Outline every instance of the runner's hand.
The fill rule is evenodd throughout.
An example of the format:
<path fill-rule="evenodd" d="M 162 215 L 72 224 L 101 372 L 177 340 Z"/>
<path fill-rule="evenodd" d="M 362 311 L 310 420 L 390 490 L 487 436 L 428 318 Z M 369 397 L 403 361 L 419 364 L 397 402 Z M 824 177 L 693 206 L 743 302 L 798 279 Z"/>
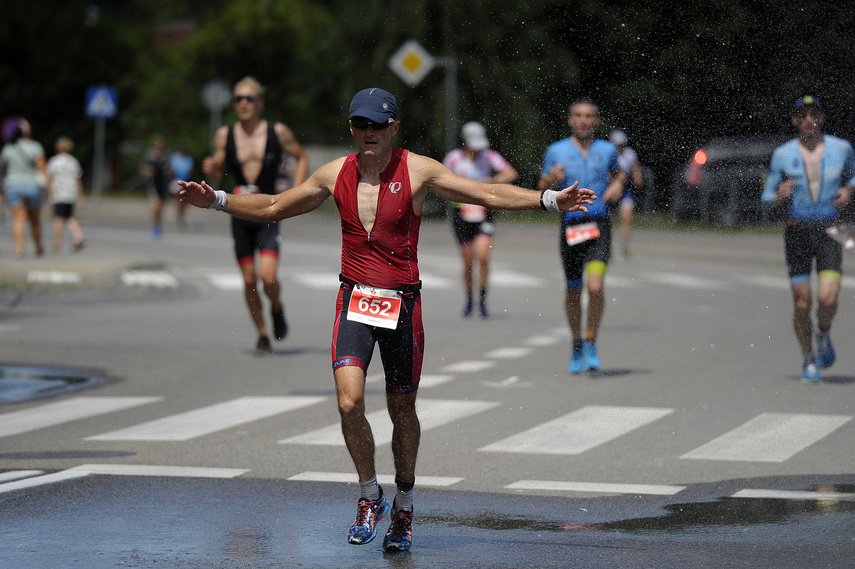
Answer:
<path fill-rule="evenodd" d="M 176 183 L 182 188 L 179 192 L 179 198 L 181 202 L 190 204 L 196 207 L 207 209 L 214 202 L 214 189 L 203 180 L 201 184 L 194 182 L 189 182 L 180 180 Z"/>
<path fill-rule="evenodd" d="M 585 188 L 578 188 L 578 180 L 570 186 L 560 191 L 556 196 L 556 201 L 559 208 L 562 212 L 570 212 L 581 211 L 588 212 L 586 205 L 591 205 L 597 198 L 592 190 Z"/>

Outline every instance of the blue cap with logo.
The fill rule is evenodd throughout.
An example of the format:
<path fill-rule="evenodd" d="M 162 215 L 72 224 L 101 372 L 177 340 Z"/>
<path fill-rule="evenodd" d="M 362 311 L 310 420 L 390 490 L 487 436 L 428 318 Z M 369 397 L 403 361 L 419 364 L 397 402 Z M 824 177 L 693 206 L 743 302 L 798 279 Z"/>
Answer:
<path fill-rule="evenodd" d="M 349 111 L 349 119 L 355 117 L 363 117 L 377 123 L 394 122 L 397 117 L 397 107 L 396 98 L 389 92 L 379 88 L 369 88 L 357 92 L 352 99 Z"/>
<path fill-rule="evenodd" d="M 820 102 L 819 98 L 811 95 L 806 95 L 797 100 L 793 109 L 797 111 L 801 109 L 806 106 L 813 106 L 822 109 L 822 106 Z"/>

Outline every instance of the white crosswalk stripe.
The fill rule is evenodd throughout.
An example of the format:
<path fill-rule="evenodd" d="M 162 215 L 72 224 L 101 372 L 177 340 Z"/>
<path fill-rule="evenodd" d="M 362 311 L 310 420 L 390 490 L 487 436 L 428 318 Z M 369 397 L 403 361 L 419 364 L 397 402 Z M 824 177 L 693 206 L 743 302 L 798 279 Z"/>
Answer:
<path fill-rule="evenodd" d="M 9 436 L 58 425 L 86 418 L 120 411 L 162 400 L 162 397 L 78 397 L 68 400 L 38 406 L 0 415 L 0 437 Z"/>
<path fill-rule="evenodd" d="M 486 452 L 501 452 L 576 455 L 601 445 L 672 413 L 674 409 L 607 406 L 588 406 L 563 416 L 479 449 Z"/>
<path fill-rule="evenodd" d="M 290 397 L 244 397 L 122 429 L 90 437 L 85 440 L 175 441 L 185 441 L 202 436 L 297 409 L 317 404 L 325 400 L 323 396 L 294 396 Z"/>
<path fill-rule="evenodd" d="M 733 430 L 684 455 L 680 458 L 729 461 L 782 462 L 823 438 L 851 420 L 852 416 L 833 415 L 778 413 L 763 413 Z"/>
<path fill-rule="evenodd" d="M 445 425 L 499 406 L 498 402 L 420 399 L 417 403 L 417 409 L 422 432 Z M 344 440 L 341 431 L 341 426 L 337 423 L 332 425 L 279 441 L 283 444 L 304 444 L 311 445 L 344 446 Z M 374 433 L 375 444 L 384 444 L 390 442 L 392 437 L 392 424 L 387 411 L 383 409 L 366 415 Z"/>

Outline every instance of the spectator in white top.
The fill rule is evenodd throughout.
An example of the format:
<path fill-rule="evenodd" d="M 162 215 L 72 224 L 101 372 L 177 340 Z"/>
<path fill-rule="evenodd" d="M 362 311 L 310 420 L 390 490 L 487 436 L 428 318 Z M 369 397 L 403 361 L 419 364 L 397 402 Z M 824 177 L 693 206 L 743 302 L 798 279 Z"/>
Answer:
<path fill-rule="evenodd" d="M 73 140 L 64 136 L 58 139 L 55 144 L 56 153 L 47 163 L 47 169 L 50 176 L 49 198 L 54 210 L 53 233 L 54 238 L 53 247 L 54 252 L 59 251 L 61 246 L 63 227 L 67 227 L 73 239 L 73 252 L 81 251 L 85 244 L 85 239 L 79 224 L 74 214 L 76 205 L 86 203 L 82 181 L 82 169 L 80 163 L 71 153 L 74 147 Z"/>

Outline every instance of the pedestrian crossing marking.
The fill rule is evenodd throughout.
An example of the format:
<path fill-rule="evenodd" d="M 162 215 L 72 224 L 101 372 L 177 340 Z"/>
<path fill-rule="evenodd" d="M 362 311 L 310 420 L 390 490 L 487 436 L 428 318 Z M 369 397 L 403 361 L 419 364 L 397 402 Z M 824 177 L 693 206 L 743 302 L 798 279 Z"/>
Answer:
<path fill-rule="evenodd" d="M 475 373 L 489 369 L 495 366 L 497 362 L 491 361 L 483 361 L 467 360 L 448 365 L 442 368 L 442 371 L 450 373 Z"/>
<path fill-rule="evenodd" d="M 58 472 L 37 476 L 0 484 L 0 494 L 50 484 L 86 477 L 91 473 L 84 471 L 65 470 Z"/>
<path fill-rule="evenodd" d="M 172 274 L 167 271 L 132 270 L 122 272 L 120 277 L 124 286 L 134 286 L 160 288 L 169 288 L 173 289 L 178 288 L 179 282 Z"/>
<path fill-rule="evenodd" d="M 519 272 L 507 270 L 490 270 L 490 286 L 506 288 L 542 288 L 546 285 L 544 279 L 539 277 Z"/>
<path fill-rule="evenodd" d="M 542 335 L 540 336 L 534 336 L 527 339 L 523 341 L 523 345 L 534 347 L 545 347 L 553 345 L 565 341 L 563 337 Z"/>
<path fill-rule="evenodd" d="M 21 470 L 17 471 L 12 471 L 0 473 L 0 483 L 3 483 L 21 479 L 27 478 L 44 474 L 44 471 L 40 470 Z"/>
<path fill-rule="evenodd" d="M 506 347 L 504 348 L 498 348 L 484 354 L 484 357 L 494 359 L 515 359 L 524 357 L 530 354 L 532 350 L 528 348 L 518 347 Z"/>
<path fill-rule="evenodd" d="M 656 284 L 664 284 L 680 288 L 695 289 L 730 290 L 732 287 L 725 281 L 710 279 L 679 273 L 643 273 L 642 276 L 647 281 Z"/>
<path fill-rule="evenodd" d="M 321 396 L 291 396 L 289 397 L 243 397 L 121 429 L 86 438 L 83 440 L 138 441 L 185 441 L 279 414 L 317 404 L 328 398 Z"/>
<path fill-rule="evenodd" d="M 161 401 L 163 397 L 76 397 L 68 400 L 38 406 L 7 413 L 0 414 L 0 437 L 9 436 L 58 425 L 77 420 L 120 411 L 143 405 Z"/>
<path fill-rule="evenodd" d="M 417 410 L 422 433 L 428 430 L 439 427 L 499 406 L 499 402 L 421 399 L 417 401 Z M 333 446 L 345 446 L 340 424 L 336 424 L 278 441 L 282 444 L 299 444 Z M 392 425 L 387 409 L 367 413 L 366 417 L 371 426 L 376 445 L 392 442 Z"/>
<path fill-rule="evenodd" d="M 61 284 L 80 284 L 82 281 L 82 277 L 79 273 L 67 271 L 51 270 L 46 271 L 42 270 L 32 270 L 27 272 L 27 283 L 34 283 Z"/>
<path fill-rule="evenodd" d="M 304 472 L 287 478 L 287 480 L 292 481 L 327 482 L 346 483 L 355 484 L 359 482 L 358 475 L 354 473 L 322 472 Z M 418 475 L 418 486 L 443 487 L 451 486 L 465 479 L 458 477 L 448 477 L 428 476 Z M 395 485 L 395 475 L 391 474 L 376 474 L 378 483 L 391 487 Z"/>
<path fill-rule="evenodd" d="M 672 413 L 674 409 L 609 406 L 594 406 L 587 406 L 568 414 L 479 449 L 486 452 L 503 452 L 572 455 L 577 455 L 603 444 Z"/>
<path fill-rule="evenodd" d="M 851 420 L 852 416 L 836 415 L 776 413 L 762 413 L 739 427 L 685 454 L 680 458 L 725 461 L 767 462 L 782 462 L 823 438 Z"/>
<path fill-rule="evenodd" d="M 537 490 L 571 492 L 606 494 L 631 494 L 654 495 L 664 495 L 668 496 L 676 494 L 686 489 L 686 486 L 635 484 L 594 483 L 584 482 L 527 480 L 521 480 L 505 486 L 506 489 L 519 490 Z"/>
<path fill-rule="evenodd" d="M 792 500 L 842 501 L 855 501 L 855 493 L 819 491 L 797 491 L 766 489 L 743 489 L 730 496 L 734 498 L 777 499 Z"/>
<path fill-rule="evenodd" d="M 214 478 L 218 479 L 229 478 L 234 478 L 250 471 L 249 469 L 179 466 L 159 465 L 114 464 L 84 464 L 67 470 L 71 472 L 83 472 L 89 474 L 126 476 L 188 477 L 195 478 Z"/>

